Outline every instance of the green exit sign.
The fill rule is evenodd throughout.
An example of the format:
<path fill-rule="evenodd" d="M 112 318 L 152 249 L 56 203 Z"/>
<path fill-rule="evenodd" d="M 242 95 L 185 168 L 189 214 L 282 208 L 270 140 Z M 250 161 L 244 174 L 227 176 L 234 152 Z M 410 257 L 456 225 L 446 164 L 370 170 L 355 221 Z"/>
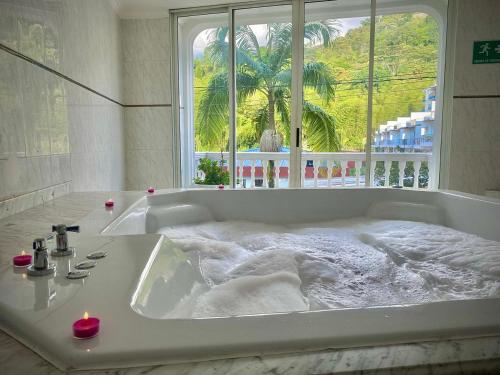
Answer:
<path fill-rule="evenodd" d="M 493 41 L 475 41 L 473 47 L 473 64 L 500 63 L 500 40 Z"/>

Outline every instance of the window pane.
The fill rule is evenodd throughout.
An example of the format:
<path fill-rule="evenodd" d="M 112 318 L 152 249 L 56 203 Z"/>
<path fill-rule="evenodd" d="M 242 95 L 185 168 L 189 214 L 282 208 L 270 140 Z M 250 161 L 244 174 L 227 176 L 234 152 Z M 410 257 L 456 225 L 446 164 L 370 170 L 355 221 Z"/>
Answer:
<path fill-rule="evenodd" d="M 364 185 L 365 169 L 364 165 L 367 122 L 367 103 L 370 27 L 370 0 L 355 1 L 339 0 L 334 2 L 318 2 L 306 4 L 305 12 L 304 59 L 304 101 L 302 125 L 302 163 L 301 168 L 303 187 L 323 187 Z"/>
<path fill-rule="evenodd" d="M 241 188 L 248 187 L 287 187 L 289 172 L 290 136 L 291 72 L 291 63 L 292 29 L 291 22 L 292 6 L 286 5 L 239 10 L 235 12 L 236 62 L 237 126 L 236 132 L 237 138 L 237 186 Z"/>
<path fill-rule="evenodd" d="M 391 7 L 391 1 L 386 1 L 377 12 L 376 20 L 373 110 L 372 168 L 373 184 L 377 186 L 390 186 L 426 188 L 430 185 L 430 169 L 432 162 L 434 131 L 439 128 L 436 123 L 436 97 L 440 31 L 438 22 L 434 17 L 422 12 L 401 12 L 401 7 L 394 11 Z"/>
<path fill-rule="evenodd" d="M 181 157 L 183 186 L 229 184 L 228 152 L 229 126 L 228 63 L 227 13 L 197 16 L 181 17 L 178 22 L 179 48 L 179 85 L 180 95 L 179 106 L 182 152 Z"/>

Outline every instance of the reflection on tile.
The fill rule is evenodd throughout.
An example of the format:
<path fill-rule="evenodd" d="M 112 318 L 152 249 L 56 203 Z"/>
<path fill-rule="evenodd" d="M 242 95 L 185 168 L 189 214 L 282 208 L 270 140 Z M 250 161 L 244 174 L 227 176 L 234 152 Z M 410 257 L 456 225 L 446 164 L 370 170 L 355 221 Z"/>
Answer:
<path fill-rule="evenodd" d="M 122 109 L 116 104 L 37 66 L 4 51 L 0 51 L 0 175 L 0 203 L 14 197 L 16 202 L 38 202 L 46 200 L 46 191 L 54 186 L 68 186 L 67 192 L 74 184 L 78 190 L 122 190 L 124 185 L 124 142 Z M 120 64 L 121 44 L 119 39 L 120 23 L 109 2 L 98 0 L 79 1 L 68 0 L 35 1 L 29 0 L 1 0 L 0 5 L 0 41 L 12 48 L 108 96 L 121 100 L 121 71 Z M 30 204 L 17 204 L 21 207 L 30 206 Z M 10 200 L 9 207 L 15 204 Z"/>
<path fill-rule="evenodd" d="M 48 73 L 42 69 L 25 62 L 18 65 L 21 82 L 20 88 L 22 93 L 23 107 L 29 110 L 23 111 L 24 117 L 24 127 L 27 156 L 31 156 L 46 155 L 50 154 L 49 121 L 50 122 L 49 116 L 50 114 L 48 106 Z"/>
<path fill-rule="evenodd" d="M 20 82 L 18 68 L 16 64 L 18 59 L 4 51 L 0 51 L 0 145 L 0 158 L 6 158 L 11 154 L 21 156 L 25 156 L 25 139 L 23 121 L 22 96 L 20 94 Z"/>
<path fill-rule="evenodd" d="M 69 152 L 68 123 L 68 108 L 66 102 L 65 88 L 64 83 L 61 78 L 48 74 L 48 84 L 47 88 L 48 92 L 49 120 L 50 150 L 52 154 L 64 154 Z"/>

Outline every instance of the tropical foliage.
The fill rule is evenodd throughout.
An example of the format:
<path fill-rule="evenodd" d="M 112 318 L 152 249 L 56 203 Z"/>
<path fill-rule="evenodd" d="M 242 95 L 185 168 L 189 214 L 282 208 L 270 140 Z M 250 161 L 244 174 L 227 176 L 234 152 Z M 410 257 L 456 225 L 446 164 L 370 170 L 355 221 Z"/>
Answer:
<path fill-rule="evenodd" d="M 229 176 L 229 172 L 223 167 L 225 161 L 221 159 L 220 163 L 216 160 L 211 160 L 207 158 L 202 158 L 199 162 L 197 169 L 203 173 L 203 178 L 199 177 L 195 178 L 194 181 L 195 184 L 206 185 L 228 185 L 230 180 Z"/>
<path fill-rule="evenodd" d="M 251 135 L 254 141 L 258 141 L 261 151 L 278 152 L 283 141 L 288 142 L 290 127 L 291 71 L 291 54 L 292 28 L 290 23 L 272 23 L 267 26 L 266 44 L 261 46 L 253 29 L 249 26 L 239 26 L 236 31 L 236 79 L 237 101 L 239 107 L 249 109 L 248 113 L 243 113 L 244 117 L 238 116 L 240 121 L 250 123 L 252 127 Z M 210 42 L 206 50 L 209 61 L 216 70 L 209 79 L 199 101 L 197 111 L 197 132 L 201 144 L 211 148 L 226 149 L 228 122 L 228 78 L 227 67 L 228 55 L 227 28 L 221 26 L 210 33 Z M 315 148 L 322 151 L 334 151 L 339 150 L 340 142 L 336 132 L 335 117 L 326 112 L 318 105 L 305 101 L 303 111 L 303 121 L 304 131 Z M 305 64 L 303 78 L 304 86 L 311 89 L 325 104 L 334 99 L 335 81 L 328 66 L 324 63 L 312 61 Z M 337 30 L 333 21 L 309 23 L 305 25 L 305 40 L 328 47 Z"/>
<path fill-rule="evenodd" d="M 304 149 L 311 151 L 362 151 L 366 140 L 367 88 L 369 37 L 369 22 L 365 20 L 360 25 L 343 34 L 338 33 L 340 23 L 333 21 L 309 24 L 306 28 L 310 33 L 306 37 L 304 80 Z M 434 83 L 437 69 L 438 25 L 432 17 L 418 13 L 377 16 L 376 23 L 373 124 L 374 130 L 380 124 L 422 109 L 423 90 Z M 267 45 L 261 46 L 255 33 L 247 26 L 238 28 L 237 41 L 237 134 L 238 150 L 244 150 L 261 146 L 261 139 L 265 130 L 275 130 L 284 146 L 289 145 L 290 103 L 290 40 L 290 24 L 268 24 Z M 227 37 L 227 29 L 219 28 L 210 32 L 210 43 L 202 56 L 196 58 L 194 69 L 196 151 L 216 151 L 227 150 L 228 144 Z"/>

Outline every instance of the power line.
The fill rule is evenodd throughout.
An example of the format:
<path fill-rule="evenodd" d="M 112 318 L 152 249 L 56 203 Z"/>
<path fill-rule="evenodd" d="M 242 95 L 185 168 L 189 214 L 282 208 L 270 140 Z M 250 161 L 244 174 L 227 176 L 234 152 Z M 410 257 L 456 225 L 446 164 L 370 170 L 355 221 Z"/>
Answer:
<path fill-rule="evenodd" d="M 411 81 L 418 80 L 435 79 L 437 76 L 413 76 L 415 77 L 401 78 L 374 79 L 374 83 L 386 82 L 399 81 Z M 345 84 L 359 84 L 366 83 L 369 81 L 366 79 L 362 79 L 358 80 L 344 81 L 339 81 L 332 84 L 323 83 L 319 83 L 314 85 L 304 85 L 304 87 L 313 86 L 333 86 Z M 206 90 L 211 86 L 194 86 L 193 88 L 197 90 Z M 237 85 L 237 89 L 248 88 L 253 88 L 256 86 L 244 85 Z M 288 88 L 291 86 L 285 85 L 273 85 L 273 88 Z M 227 89 L 227 86 L 214 86 L 210 88 L 217 89 Z"/>
<path fill-rule="evenodd" d="M 402 90 L 393 90 L 382 92 L 375 92 L 373 96 L 377 98 L 383 95 L 388 96 L 392 94 L 398 94 L 411 92 L 422 91 L 424 90 L 421 88 L 409 88 Z M 340 99 L 344 99 L 354 97 L 367 96 L 367 93 L 358 93 L 360 94 L 344 95 L 334 95 L 333 100 Z M 266 103 L 264 98 L 261 100 L 256 99 L 250 100 L 248 99 L 244 101 L 244 105 L 246 106 L 254 104 L 258 105 L 262 104 L 263 105 Z M 306 100 L 309 102 L 323 105 L 325 104 L 324 100 L 320 98 L 311 98 Z M 359 91 L 363 89 L 358 88 L 349 88 L 351 89 L 336 90 L 336 92 Z M 210 106 L 220 106 L 215 104 L 213 105 L 207 105 Z M 403 101 L 407 99 L 402 98 Z M 288 100 L 291 98 L 287 98 L 287 102 Z"/>

